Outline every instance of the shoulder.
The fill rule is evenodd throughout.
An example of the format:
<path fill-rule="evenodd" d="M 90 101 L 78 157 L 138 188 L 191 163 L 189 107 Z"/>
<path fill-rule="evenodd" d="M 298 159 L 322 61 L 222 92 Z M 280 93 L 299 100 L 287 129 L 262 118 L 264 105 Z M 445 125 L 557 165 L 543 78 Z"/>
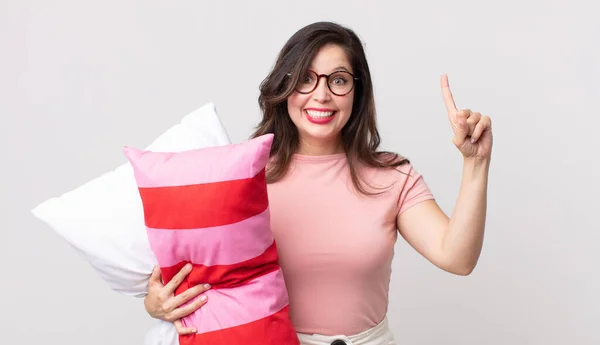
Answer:
<path fill-rule="evenodd" d="M 393 153 L 385 153 L 392 164 L 388 167 L 384 167 L 375 169 L 372 175 L 378 185 L 385 184 L 390 185 L 390 190 L 397 200 L 398 211 L 400 212 L 421 201 L 435 199 L 424 178 L 418 170 L 416 169 L 411 161 L 404 157 Z"/>
<path fill-rule="evenodd" d="M 370 178 L 379 184 L 394 184 L 402 186 L 411 180 L 422 176 L 417 172 L 412 163 L 408 162 L 404 162 L 398 166 L 384 167 L 370 168 Z"/>
<path fill-rule="evenodd" d="M 377 156 L 381 159 L 388 162 L 400 163 L 405 161 L 408 162 L 408 158 L 398 153 L 389 151 L 381 151 L 376 153 Z"/>
<path fill-rule="evenodd" d="M 392 152 L 382 152 L 379 156 L 382 162 L 387 163 L 382 167 L 364 167 L 363 171 L 366 172 L 365 176 L 370 182 L 380 186 L 388 186 L 393 188 L 396 192 L 400 192 L 417 184 L 424 184 L 424 179 L 422 175 L 408 157 Z"/>
<path fill-rule="evenodd" d="M 374 167 L 369 168 L 376 172 L 380 175 L 386 176 L 390 176 L 397 179 L 398 178 L 402 179 L 404 177 L 411 174 L 414 170 L 412 162 L 406 157 L 394 152 L 384 152 L 380 152 L 378 155 L 378 159 L 382 166 Z"/>
<path fill-rule="evenodd" d="M 406 158 L 389 152 L 386 152 L 379 155 L 378 159 L 381 166 L 364 163 L 359 164 L 357 171 L 362 180 L 367 184 L 375 188 L 379 192 L 383 189 L 388 190 L 391 188 L 397 191 L 406 183 L 407 179 L 411 174 L 413 170 L 412 164 Z"/>

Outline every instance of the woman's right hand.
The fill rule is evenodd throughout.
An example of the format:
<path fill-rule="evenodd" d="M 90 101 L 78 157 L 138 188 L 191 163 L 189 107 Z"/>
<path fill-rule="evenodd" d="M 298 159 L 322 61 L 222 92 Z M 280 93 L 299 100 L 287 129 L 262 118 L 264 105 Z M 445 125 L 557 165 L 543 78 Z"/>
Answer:
<path fill-rule="evenodd" d="M 148 293 L 144 299 L 145 310 L 154 318 L 174 323 L 178 333 L 182 335 L 196 333 L 197 329 L 184 327 L 180 319 L 194 312 L 206 303 L 206 295 L 203 295 L 187 305 L 180 307 L 180 306 L 211 288 L 208 284 L 200 285 L 195 286 L 176 296 L 173 293 L 191 271 L 191 265 L 187 264 L 165 285 L 163 285 L 160 269 L 158 266 L 154 268 L 148 283 Z"/>

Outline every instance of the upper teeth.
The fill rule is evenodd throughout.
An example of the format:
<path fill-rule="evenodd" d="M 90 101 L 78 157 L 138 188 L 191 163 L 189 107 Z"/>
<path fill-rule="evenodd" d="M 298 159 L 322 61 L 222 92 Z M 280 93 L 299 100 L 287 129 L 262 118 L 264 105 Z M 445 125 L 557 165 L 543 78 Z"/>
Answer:
<path fill-rule="evenodd" d="M 307 110 L 307 113 L 312 117 L 317 117 L 321 118 L 326 117 L 333 115 L 334 112 L 333 111 L 329 111 L 325 112 L 321 111 Z"/>

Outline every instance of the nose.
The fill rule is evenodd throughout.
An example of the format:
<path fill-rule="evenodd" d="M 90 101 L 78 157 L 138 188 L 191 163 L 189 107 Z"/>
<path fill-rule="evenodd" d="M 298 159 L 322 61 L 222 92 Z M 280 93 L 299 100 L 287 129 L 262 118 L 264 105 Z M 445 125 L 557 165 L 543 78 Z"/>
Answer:
<path fill-rule="evenodd" d="M 331 94 L 329 88 L 328 90 L 327 81 L 327 77 L 325 76 L 320 76 L 317 81 L 317 85 L 315 90 L 313 92 L 313 99 L 318 102 L 323 103 L 327 102 L 332 99 L 331 98 Z"/>

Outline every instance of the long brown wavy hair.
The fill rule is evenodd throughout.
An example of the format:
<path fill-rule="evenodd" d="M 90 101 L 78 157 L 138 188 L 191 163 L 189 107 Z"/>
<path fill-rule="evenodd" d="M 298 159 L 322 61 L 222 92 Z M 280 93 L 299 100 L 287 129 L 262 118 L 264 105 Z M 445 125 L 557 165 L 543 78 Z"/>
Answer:
<path fill-rule="evenodd" d="M 298 131 L 288 114 L 286 99 L 295 92 L 295 88 L 300 78 L 307 70 L 319 50 L 326 45 L 333 44 L 340 46 L 346 53 L 357 78 L 355 89 L 352 112 L 348 121 L 341 131 L 342 140 L 354 187 L 362 193 L 367 195 L 380 194 L 367 191 L 365 183 L 371 187 L 366 181 L 362 181 L 357 168 L 359 164 L 377 168 L 394 168 L 410 162 L 395 153 L 377 150 L 381 141 L 376 122 L 376 113 L 372 82 L 369 68 L 362 44 L 358 36 L 350 29 L 331 22 L 317 22 L 304 27 L 295 33 L 286 43 L 280 52 L 272 70 L 260 85 L 259 105 L 263 113 L 263 117 L 252 136 L 254 138 L 269 133 L 275 134 L 270 154 L 271 162 L 267 171 L 267 183 L 276 182 L 285 175 L 293 154 L 297 151 L 299 143 Z"/>

